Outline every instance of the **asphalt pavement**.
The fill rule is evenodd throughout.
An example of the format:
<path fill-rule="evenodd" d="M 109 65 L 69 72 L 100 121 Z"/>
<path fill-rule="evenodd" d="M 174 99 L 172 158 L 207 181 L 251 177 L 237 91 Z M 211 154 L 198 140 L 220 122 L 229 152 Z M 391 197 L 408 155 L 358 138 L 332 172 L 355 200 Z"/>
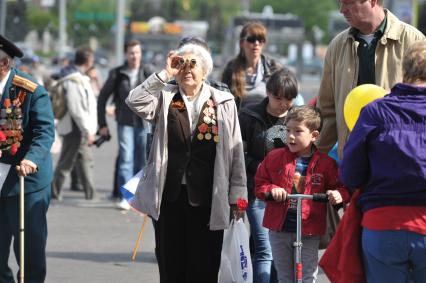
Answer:
<path fill-rule="evenodd" d="M 68 184 L 64 189 L 64 195 L 62 203 L 53 203 L 48 212 L 49 236 L 47 250 L 47 260 L 48 268 L 47 283 L 102 282 L 120 283 L 129 282 L 138 282 L 155 283 L 159 282 L 158 271 L 154 251 L 154 235 L 151 221 L 147 222 L 135 261 L 131 260 L 132 254 L 143 220 L 143 216 L 133 211 L 123 211 L 118 209 L 115 203 L 107 198 L 111 195 L 113 179 L 114 165 L 117 149 L 116 134 L 112 133 L 112 139 L 98 148 L 93 147 L 94 159 L 94 172 L 97 194 L 94 200 L 88 201 L 84 199 L 84 193 L 70 191 Z M 115 123 L 110 120 L 110 128 L 115 130 Z"/>

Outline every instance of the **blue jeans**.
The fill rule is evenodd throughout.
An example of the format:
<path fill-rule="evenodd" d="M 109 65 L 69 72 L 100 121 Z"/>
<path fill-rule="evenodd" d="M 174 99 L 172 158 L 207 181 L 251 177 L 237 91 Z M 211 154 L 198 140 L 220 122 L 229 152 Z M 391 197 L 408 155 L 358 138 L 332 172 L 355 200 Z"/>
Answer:
<path fill-rule="evenodd" d="M 412 268 L 412 279 L 416 282 L 426 282 L 426 236 L 412 232 L 402 230 L 388 231 L 377 231 L 364 228 L 362 234 L 362 241 L 363 259 L 367 282 L 381 283 L 394 282 L 409 282 L 410 270 Z"/>
<path fill-rule="evenodd" d="M 272 279 L 271 272 L 272 267 L 273 269 L 273 260 L 271 248 L 269 240 L 269 230 L 262 225 L 264 215 L 265 207 L 265 203 L 257 198 L 252 202 L 250 202 L 246 212 L 250 225 L 250 230 L 252 238 L 254 242 L 254 246 L 255 250 L 252 262 L 253 262 L 253 274 L 254 272 L 253 281 L 255 283 L 265 283 L 276 282 L 276 279 Z"/>
<path fill-rule="evenodd" d="M 118 133 L 119 149 L 117 169 L 117 184 L 119 188 L 127 182 L 132 177 L 146 165 L 147 156 L 147 134 L 150 133 L 150 123 L 145 122 L 143 127 L 135 127 L 124 125 L 117 125 Z"/>

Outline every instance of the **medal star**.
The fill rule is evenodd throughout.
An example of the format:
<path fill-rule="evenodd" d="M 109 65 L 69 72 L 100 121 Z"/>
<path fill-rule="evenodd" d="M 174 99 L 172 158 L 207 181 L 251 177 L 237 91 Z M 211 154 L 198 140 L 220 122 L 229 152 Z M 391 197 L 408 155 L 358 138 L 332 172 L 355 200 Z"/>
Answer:
<path fill-rule="evenodd" d="M 207 132 L 208 128 L 209 128 L 207 124 L 203 123 L 202 124 L 198 126 L 198 129 L 200 133 L 204 133 Z"/>
<path fill-rule="evenodd" d="M 212 127 L 212 133 L 216 135 L 218 134 L 218 127 L 214 125 Z"/>

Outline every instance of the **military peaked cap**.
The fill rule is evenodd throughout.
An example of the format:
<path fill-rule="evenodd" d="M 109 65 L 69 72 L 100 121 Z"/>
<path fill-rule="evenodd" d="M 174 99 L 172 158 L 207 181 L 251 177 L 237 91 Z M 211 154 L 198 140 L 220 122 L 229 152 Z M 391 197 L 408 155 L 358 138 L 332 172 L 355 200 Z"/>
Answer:
<path fill-rule="evenodd" d="M 0 49 L 4 51 L 6 53 L 11 57 L 13 58 L 15 57 L 22 58 L 23 56 L 23 52 L 12 42 L 6 38 L 4 36 L 0 35 Z"/>

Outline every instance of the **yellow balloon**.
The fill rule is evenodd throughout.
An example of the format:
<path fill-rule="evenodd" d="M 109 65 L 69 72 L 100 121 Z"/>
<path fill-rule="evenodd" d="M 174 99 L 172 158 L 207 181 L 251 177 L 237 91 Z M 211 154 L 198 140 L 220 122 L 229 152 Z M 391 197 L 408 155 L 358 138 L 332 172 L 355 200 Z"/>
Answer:
<path fill-rule="evenodd" d="M 381 87 L 373 84 L 364 84 L 356 87 L 349 93 L 345 100 L 343 112 L 346 124 L 351 132 L 356 123 L 359 117 L 361 110 L 364 106 L 377 99 L 384 97 L 387 93 L 387 91 Z"/>

